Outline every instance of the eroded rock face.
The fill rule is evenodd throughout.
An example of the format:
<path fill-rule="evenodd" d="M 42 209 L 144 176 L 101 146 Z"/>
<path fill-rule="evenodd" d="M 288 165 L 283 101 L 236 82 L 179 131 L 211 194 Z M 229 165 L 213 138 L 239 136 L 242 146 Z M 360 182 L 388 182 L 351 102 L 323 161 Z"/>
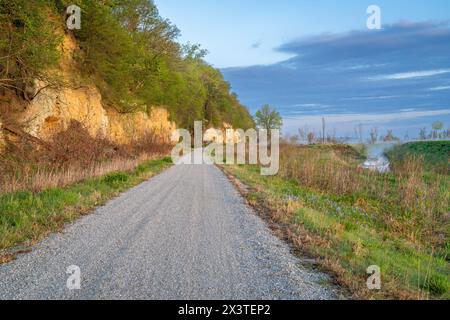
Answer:
<path fill-rule="evenodd" d="M 169 121 L 169 115 L 165 108 L 153 108 L 149 114 L 143 112 L 139 112 L 127 114 L 119 114 L 113 111 L 108 111 L 109 126 L 109 130 L 108 134 L 111 140 L 119 144 L 126 144 L 144 138 L 149 134 L 153 134 L 162 142 L 170 142 L 170 140 L 172 133 L 176 128 L 175 124 Z"/>
<path fill-rule="evenodd" d="M 235 143 L 234 144 L 240 143 L 242 139 L 240 133 L 236 130 L 230 125 L 226 123 L 223 123 L 223 127 L 220 129 L 211 128 L 205 131 L 203 135 L 203 142 L 215 142 L 221 144 Z"/>
<path fill-rule="evenodd" d="M 52 136 L 59 132 L 67 129 L 71 121 L 75 120 L 81 123 L 93 137 L 103 137 L 119 144 L 128 144 L 143 138 L 149 134 L 155 134 L 161 141 L 168 142 L 172 132 L 176 128 L 174 123 L 170 122 L 168 112 L 162 108 L 153 108 L 150 114 L 139 112 L 127 114 L 120 114 L 114 110 L 105 110 L 102 104 L 102 97 L 97 88 L 92 86 L 79 89 L 63 89 L 59 90 L 51 89 L 43 90 L 30 104 L 23 114 L 17 117 L 23 126 L 24 130 L 34 136 L 44 140 L 50 140 Z"/>
<path fill-rule="evenodd" d="M 107 137 L 108 133 L 109 121 L 101 102 L 101 95 L 95 87 L 88 87 L 80 89 L 48 89 L 44 90 L 35 97 L 23 114 L 17 120 L 21 122 L 25 131 L 34 136 L 44 140 L 48 140 L 55 134 L 68 128 L 71 121 L 76 120 L 83 124 L 92 136 L 98 136 Z"/>
<path fill-rule="evenodd" d="M 67 129 L 73 120 L 80 122 L 93 137 L 103 137 L 119 144 L 128 144 L 145 137 L 150 133 L 154 134 L 162 141 L 168 141 L 176 127 L 174 123 L 170 122 L 168 112 L 163 108 L 153 108 L 149 114 L 142 112 L 137 112 L 129 114 L 120 114 L 113 109 L 107 109 L 103 106 L 101 93 L 94 84 L 79 83 L 80 75 L 74 60 L 75 53 L 79 48 L 74 38 L 70 35 L 64 35 L 64 40 L 60 47 L 61 59 L 58 71 L 65 85 L 58 88 L 46 87 L 45 83 L 38 81 L 33 85 L 33 89 L 41 89 L 32 91 L 33 97 L 24 108 L 11 108 L 10 116 L 13 121 L 19 124 L 24 131 L 47 142 L 56 134 Z"/>

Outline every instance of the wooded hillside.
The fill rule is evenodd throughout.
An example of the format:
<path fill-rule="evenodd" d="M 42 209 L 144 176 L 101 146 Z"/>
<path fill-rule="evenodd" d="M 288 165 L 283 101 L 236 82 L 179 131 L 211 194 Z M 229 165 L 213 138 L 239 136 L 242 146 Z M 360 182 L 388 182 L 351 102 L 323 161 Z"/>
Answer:
<path fill-rule="evenodd" d="M 206 52 L 197 45 L 180 45 L 176 40 L 181 32 L 170 21 L 161 17 L 152 0 L 0 0 L 0 90 L 14 90 L 25 99 L 32 99 L 27 92 L 28 85 L 37 79 L 56 86 L 59 82 L 57 67 L 61 53 L 58 49 L 65 35 L 56 31 L 64 29 L 66 33 L 72 33 L 78 43 L 80 49 L 76 52 L 77 67 L 85 80 L 94 82 L 100 90 L 105 103 L 125 113 L 141 110 L 147 111 L 150 106 L 165 106 L 179 127 L 192 128 L 195 120 L 205 120 L 207 126 L 222 126 L 224 122 L 240 128 L 248 128 L 254 125 L 247 109 L 241 105 L 236 95 L 230 91 L 230 86 L 223 78 L 222 74 L 203 60 Z M 81 8 L 81 29 L 70 31 L 65 28 L 67 16 L 66 7 L 75 4 Z"/>

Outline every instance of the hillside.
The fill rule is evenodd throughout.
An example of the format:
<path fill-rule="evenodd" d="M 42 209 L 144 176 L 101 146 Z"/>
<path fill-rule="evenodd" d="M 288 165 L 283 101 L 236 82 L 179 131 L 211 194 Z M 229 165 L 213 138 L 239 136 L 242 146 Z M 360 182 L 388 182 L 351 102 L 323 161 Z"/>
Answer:
<path fill-rule="evenodd" d="M 205 127 L 223 127 L 248 128 L 254 126 L 252 118 L 219 72 L 202 59 L 206 52 L 197 45 L 180 45 L 176 40 L 181 32 L 167 20 L 161 17 L 152 1 L 144 0 L 108 1 L 86 0 L 69 1 L 63 0 L 0 0 L 0 193 L 21 190 L 39 191 L 49 187 L 62 187 L 87 178 L 103 175 L 115 170 L 130 170 L 143 161 L 168 154 L 171 148 L 171 134 L 175 128 L 193 129 L 194 121 L 203 121 Z M 74 3 L 81 8 L 81 30 L 68 30 L 66 8 Z"/>
<path fill-rule="evenodd" d="M 203 61 L 206 52 L 196 45 L 180 45 L 176 41 L 180 31 L 167 20 L 159 16 L 157 8 L 151 1 L 143 0 L 122 1 L 70 0 L 0 0 L 0 119 L 4 127 L 19 126 L 27 133 L 44 140 L 68 128 L 72 120 L 80 122 L 92 136 L 100 135 L 118 143 L 131 143 L 149 133 L 158 130 L 166 136 L 175 126 L 191 129 L 195 120 L 203 120 L 206 126 L 221 127 L 225 123 L 242 128 L 253 127 L 253 122 L 246 108 L 240 104 L 236 95 L 231 92 L 229 84 L 225 82 L 220 72 Z M 81 30 L 69 31 L 66 26 L 66 8 L 74 3 L 81 8 Z"/>

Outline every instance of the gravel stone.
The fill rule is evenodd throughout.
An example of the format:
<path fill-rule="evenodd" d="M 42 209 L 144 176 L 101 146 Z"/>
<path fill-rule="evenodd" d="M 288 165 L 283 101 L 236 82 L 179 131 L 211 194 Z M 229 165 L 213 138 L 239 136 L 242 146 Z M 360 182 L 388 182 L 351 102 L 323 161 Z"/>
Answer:
<path fill-rule="evenodd" d="M 241 196 L 221 171 L 213 165 L 177 165 L 146 182 L 128 191 L 65 228 L 64 232 L 53 235 L 34 247 L 31 253 L 19 255 L 17 260 L 0 266 L 0 299 L 144 299 L 167 300 L 180 299 L 195 300 L 202 299 L 282 300 L 337 299 L 340 291 L 330 284 L 328 275 L 302 265 L 301 261 L 292 255 L 289 247 L 271 233 L 268 227 L 246 203 Z M 81 273 L 81 290 L 70 290 L 65 286 L 70 275 L 65 272 L 70 265 L 79 266 Z"/>

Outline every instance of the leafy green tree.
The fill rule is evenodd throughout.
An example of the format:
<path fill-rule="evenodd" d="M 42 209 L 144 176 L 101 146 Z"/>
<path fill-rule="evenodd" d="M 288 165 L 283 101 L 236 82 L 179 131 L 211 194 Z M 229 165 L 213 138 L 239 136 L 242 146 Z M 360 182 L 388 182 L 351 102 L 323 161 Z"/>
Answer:
<path fill-rule="evenodd" d="M 63 38 L 54 32 L 54 22 L 48 18 L 48 8 L 54 9 L 54 3 L 50 0 L 0 0 L 0 88 L 14 90 L 20 95 L 24 95 L 26 87 L 29 83 L 37 79 L 52 82 L 57 80 L 57 75 L 49 72 L 49 69 L 57 65 L 59 58 L 58 46 Z"/>
<path fill-rule="evenodd" d="M 63 32 L 74 36 L 80 47 L 75 54 L 78 67 L 85 80 L 94 82 L 101 91 L 104 103 L 124 113 L 151 110 L 152 106 L 163 106 L 167 108 L 173 120 L 181 127 L 192 129 L 195 120 L 205 121 L 209 126 L 221 126 L 226 122 L 236 127 L 245 128 L 253 127 L 254 123 L 247 109 L 241 105 L 236 95 L 231 92 L 230 86 L 224 79 L 220 71 L 209 65 L 203 60 L 207 52 L 198 45 L 180 45 L 176 40 L 180 33 L 177 27 L 168 20 L 161 17 L 153 1 L 146 0 L 0 0 L 0 80 L 0 88 L 20 88 L 24 82 L 38 78 L 49 82 L 50 70 L 57 69 L 59 53 L 58 46 L 62 41 Z M 68 5 L 77 4 L 81 9 L 81 30 L 68 31 L 65 27 L 65 11 Z"/>
<path fill-rule="evenodd" d="M 270 130 L 275 129 L 281 129 L 283 122 L 282 118 L 279 112 L 278 112 L 274 109 L 273 109 L 268 105 L 264 105 L 261 109 L 256 112 L 255 119 L 256 124 L 258 128 L 270 131 Z"/>
<path fill-rule="evenodd" d="M 432 124 L 433 132 L 433 138 L 436 139 L 439 137 L 439 131 L 441 131 L 444 127 L 444 123 L 440 121 L 437 121 Z"/>
<path fill-rule="evenodd" d="M 444 126 L 443 122 L 439 121 L 435 121 L 437 122 L 434 122 L 432 126 L 434 130 L 438 131 L 442 130 Z"/>

